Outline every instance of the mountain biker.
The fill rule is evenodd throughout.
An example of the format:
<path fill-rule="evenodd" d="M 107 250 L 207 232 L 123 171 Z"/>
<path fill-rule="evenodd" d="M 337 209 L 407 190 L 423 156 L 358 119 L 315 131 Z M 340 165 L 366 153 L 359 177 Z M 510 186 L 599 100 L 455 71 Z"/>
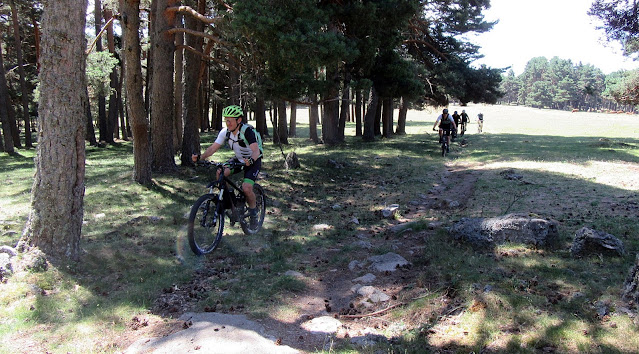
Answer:
<path fill-rule="evenodd" d="M 201 155 L 192 155 L 192 160 L 195 162 L 201 159 L 205 159 L 211 156 L 221 147 L 227 142 L 230 148 L 235 152 L 235 157 L 228 162 L 243 162 L 244 166 L 237 167 L 232 170 L 227 167 L 224 170 L 224 175 L 229 176 L 244 170 L 244 176 L 242 189 L 249 206 L 250 224 L 250 228 L 255 228 L 258 222 L 257 217 L 256 198 L 253 187 L 261 168 L 262 156 L 258 143 L 254 129 L 250 126 L 243 128 L 244 122 L 244 115 L 241 107 L 235 105 L 231 105 L 224 108 L 222 114 L 225 121 L 226 127 L 220 131 L 214 143 L 207 148 Z M 240 136 L 242 131 L 244 136 Z"/>
<path fill-rule="evenodd" d="M 462 135 L 466 130 L 466 126 L 469 121 L 469 117 L 465 110 L 462 110 L 461 117 L 461 129 Z"/>
<path fill-rule="evenodd" d="M 442 115 L 439 115 L 433 127 L 433 131 L 439 124 L 439 130 L 440 142 L 444 133 L 446 137 L 449 147 L 451 138 L 450 134 L 452 129 L 456 129 L 455 123 L 452 117 L 448 112 L 448 109 L 443 109 Z M 446 150 L 449 152 L 449 149 Z"/>
<path fill-rule="evenodd" d="M 460 123 L 461 117 L 458 113 L 459 112 L 455 111 L 454 112 L 452 116 L 454 120 L 455 124 L 455 133 L 458 133 L 457 128 L 457 126 L 458 128 Z"/>

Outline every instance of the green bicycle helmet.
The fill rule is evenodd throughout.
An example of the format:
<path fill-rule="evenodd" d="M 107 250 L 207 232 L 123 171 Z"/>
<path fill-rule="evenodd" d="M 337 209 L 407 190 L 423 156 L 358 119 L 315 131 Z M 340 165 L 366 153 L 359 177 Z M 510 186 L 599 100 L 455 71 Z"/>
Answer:
<path fill-rule="evenodd" d="M 227 117 L 238 118 L 243 117 L 243 112 L 241 107 L 236 105 L 232 105 L 224 108 L 222 114 L 223 117 Z"/>

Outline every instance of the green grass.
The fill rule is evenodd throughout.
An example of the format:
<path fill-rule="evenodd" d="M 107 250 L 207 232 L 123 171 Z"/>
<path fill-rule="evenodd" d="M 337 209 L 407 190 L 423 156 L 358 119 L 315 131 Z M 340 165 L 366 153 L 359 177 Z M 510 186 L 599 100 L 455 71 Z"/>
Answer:
<path fill-rule="evenodd" d="M 299 270 L 309 276 L 347 267 L 355 234 L 366 233 L 375 241 L 387 238 L 386 228 L 395 222 L 378 216 L 384 205 L 399 204 L 403 209 L 437 182 L 442 170 L 453 167 L 475 172 L 480 176 L 464 210 L 432 211 L 400 237 L 426 232 L 423 250 L 414 254 L 412 261 L 416 276 L 403 283 L 406 306 L 392 311 L 390 317 L 404 329 L 393 332 L 394 340 L 369 350 L 416 353 L 426 349 L 455 352 L 478 352 L 487 347 L 500 352 L 538 352 L 551 347 L 560 352 L 637 352 L 639 347 L 634 320 L 617 310 L 620 290 L 639 245 L 637 223 L 638 182 L 628 170 L 636 171 L 639 160 L 639 130 L 625 120 L 617 130 L 601 124 L 605 117 L 583 116 L 555 134 L 542 112 L 518 109 L 517 115 L 501 116 L 482 107 L 486 115 L 485 134 L 475 135 L 471 124 L 464 149 L 454 144 L 449 158 L 441 159 L 431 126 L 436 115 L 410 111 L 407 134 L 366 144 L 354 136 L 354 124 L 347 124 L 346 143 L 338 146 L 313 145 L 308 139 L 308 125 L 298 125 L 298 138 L 290 138 L 284 152 L 296 151 L 303 167 L 286 172 L 280 150 L 266 141 L 265 178 L 260 181 L 269 198 L 269 212 L 264 232 L 254 237 L 245 237 L 239 228 L 229 228 L 219 248 L 208 258 L 193 257 L 185 240 L 185 215 L 198 196 L 204 192 L 208 177 L 202 171 L 183 168 L 172 174 L 154 176 L 153 186 L 140 186 L 132 181 L 132 144 L 125 142 L 103 148 L 88 147 L 81 262 L 53 266 L 46 273 L 18 272 L 0 287 L 0 337 L 15 340 L 0 342 L 0 353 L 14 352 L 16 340 L 28 340 L 34 349 L 52 352 L 116 352 L 124 349 L 116 338 L 126 331 L 132 317 L 148 313 L 165 289 L 189 283 L 197 272 L 211 272 L 192 305 L 197 312 L 216 305 L 219 311 L 239 310 L 257 318 L 292 311 L 286 300 L 305 290 L 305 282 L 283 274 L 288 270 Z M 465 216 L 488 217 L 508 212 L 542 213 L 560 221 L 560 244 L 555 249 L 539 250 L 523 245 L 506 245 L 479 252 L 451 241 L 444 229 L 429 231 L 428 221 L 437 219 L 449 225 Z M 0 190 L 0 244 L 16 245 L 28 214 L 35 150 L 19 150 L 17 156 L 0 155 L 0 172 L 4 182 Z M 575 231 L 585 225 L 619 236 L 628 250 L 626 257 L 573 259 L 567 251 Z M 506 180 L 498 173 L 512 167 L 527 183 Z M 604 319 L 598 317 L 594 303 L 607 302 L 612 313 Z M 335 351 L 348 353 L 361 350 L 347 344 L 336 344 Z M 374 255 L 392 251 L 391 242 L 370 251 Z M 204 146 L 212 142 L 214 134 L 204 134 Z M 218 161 L 231 155 L 225 150 Z"/>

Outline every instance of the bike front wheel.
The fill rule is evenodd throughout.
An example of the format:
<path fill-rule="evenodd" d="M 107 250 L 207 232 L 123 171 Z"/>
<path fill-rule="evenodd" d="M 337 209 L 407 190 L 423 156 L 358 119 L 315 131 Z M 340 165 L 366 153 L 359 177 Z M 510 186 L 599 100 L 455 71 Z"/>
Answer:
<path fill-rule="evenodd" d="M 218 208 L 218 195 L 212 194 L 205 194 L 198 199 L 192 207 L 189 217 L 188 226 L 188 239 L 191 250 L 198 256 L 212 252 L 218 245 L 221 240 L 223 234 L 224 222 L 223 212 L 222 208 Z"/>
<path fill-rule="evenodd" d="M 240 224 L 243 231 L 246 235 L 254 234 L 260 231 L 263 224 L 265 218 L 266 206 L 266 196 L 264 191 L 260 185 L 256 183 L 253 186 L 253 191 L 256 197 L 256 203 L 257 215 L 255 216 L 256 220 L 253 226 L 251 222 L 248 203 L 245 200 L 244 214 L 242 215 Z"/>

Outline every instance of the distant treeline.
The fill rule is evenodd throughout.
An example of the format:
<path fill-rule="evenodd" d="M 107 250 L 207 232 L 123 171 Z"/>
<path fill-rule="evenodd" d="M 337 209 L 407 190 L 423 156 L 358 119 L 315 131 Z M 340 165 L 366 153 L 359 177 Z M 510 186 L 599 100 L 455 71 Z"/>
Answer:
<path fill-rule="evenodd" d="M 599 69 L 589 64 L 575 64 L 571 61 L 554 57 L 549 60 L 544 57 L 535 57 L 528 62 L 524 71 L 521 75 L 516 76 L 512 69 L 502 76 L 501 90 L 504 94 L 499 103 L 518 104 L 540 108 L 592 110 L 616 110 L 632 111 L 639 102 L 639 70 L 622 70 L 606 75 Z"/>

